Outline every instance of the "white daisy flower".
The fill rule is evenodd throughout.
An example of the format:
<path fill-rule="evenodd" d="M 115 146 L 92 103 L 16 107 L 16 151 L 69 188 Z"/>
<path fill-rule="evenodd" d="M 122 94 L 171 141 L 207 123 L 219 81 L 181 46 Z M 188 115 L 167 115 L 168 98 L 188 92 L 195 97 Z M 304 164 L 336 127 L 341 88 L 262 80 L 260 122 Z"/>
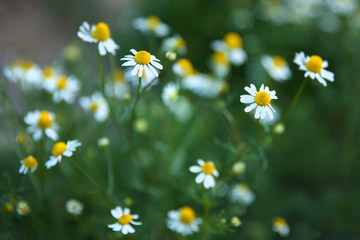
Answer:
<path fill-rule="evenodd" d="M 60 69 L 52 66 L 47 66 L 49 67 L 45 67 L 42 71 L 42 85 L 43 89 L 44 89 L 51 93 L 51 89 L 54 84 L 53 83 L 59 75 L 60 71 Z"/>
<path fill-rule="evenodd" d="M 70 157 L 72 156 L 78 146 L 81 146 L 81 143 L 77 140 L 70 140 L 66 142 L 68 143 L 63 142 L 59 142 L 55 143 L 52 149 L 52 156 L 50 156 L 50 159 L 46 162 L 45 163 L 46 168 L 48 169 L 56 165 L 56 164 L 61 162 L 63 156 Z"/>
<path fill-rule="evenodd" d="M 223 40 L 217 40 L 212 43 L 211 46 L 214 51 L 219 51 L 224 52 L 227 54 L 230 61 L 233 65 L 238 66 L 242 64 L 246 61 L 247 57 L 246 53 L 243 49 L 243 45 L 242 38 L 237 33 L 231 32 L 224 36 Z"/>
<path fill-rule="evenodd" d="M 129 233 L 135 233 L 135 229 L 129 224 L 136 225 L 140 225 L 143 223 L 135 221 L 133 221 L 139 218 L 140 217 L 136 214 L 130 214 L 130 210 L 131 209 L 127 208 L 122 209 L 121 207 L 117 206 L 116 208 L 111 210 L 111 213 L 113 217 L 117 219 L 117 222 L 113 224 L 109 224 L 108 227 L 112 229 L 114 231 L 120 231 L 125 235 Z"/>
<path fill-rule="evenodd" d="M 249 112 L 254 109 L 256 109 L 255 115 L 255 119 L 259 119 L 259 118 L 263 119 L 268 115 L 272 120 L 273 118 L 273 112 L 276 112 L 270 104 L 272 99 L 278 99 L 276 95 L 276 90 L 270 91 L 268 87 L 264 87 L 264 84 L 262 84 L 258 92 L 253 84 L 250 84 L 250 87 L 245 87 L 245 90 L 251 95 L 241 95 L 240 98 L 240 102 L 243 103 L 248 104 L 252 103 L 244 109 L 245 112 Z"/>
<path fill-rule="evenodd" d="M 226 82 L 215 78 L 212 76 L 207 74 L 197 73 L 198 74 L 191 75 L 183 78 L 181 82 L 183 88 L 189 90 L 195 94 L 201 97 L 206 98 L 214 98 L 216 97 L 225 90 L 226 90 Z"/>
<path fill-rule="evenodd" d="M 277 217 L 273 220 L 273 224 L 272 228 L 274 232 L 278 232 L 282 237 L 286 237 L 288 236 L 290 232 L 290 228 L 287 223 L 285 219 L 281 217 Z"/>
<path fill-rule="evenodd" d="M 114 97 L 118 99 L 124 99 L 125 95 L 129 93 L 130 93 L 130 85 L 126 82 L 125 77 L 125 75 L 123 71 L 119 69 L 115 69 L 113 78 L 112 80 L 114 81 L 107 81 L 105 85 L 105 91 L 107 96 Z"/>
<path fill-rule="evenodd" d="M 208 161 L 206 162 L 201 159 L 198 159 L 197 162 L 200 165 L 196 165 L 192 166 L 189 168 L 190 172 L 195 173 L 199 173 L 196 178 L 195 181 L 196 183 L 200 184 L 203 182 L 205 189 L 209 189 L 210 188 L 215 187 L 215 178 L 213 177 L 218 177 L 219 175 L 218 171 L 216 170 L 215 166 L 212 161 Z"/>
<path fill-rule="evenodd" d="M 235 217 L 232 217 L 230 221 L 232 226 L 234 227 L 238 227 L 242 225 L 240 224 L 242 224 L 240 219 L 238 217 L 234 216 Z"/>
<path fill-rule="evenodd" d="M 243 162 L 239 161 L 239 162 L 234 163 L 232 167 L 232 169 L 234 173 L 239 175 L 244 173 L 245 172 L 246 166 L 245 162 Z"/>
<path fill-rule="evenodd" d="M 170 27 L 167 25 L 161 22 L 161 20 L 156 16 L 150 16 L 146 18 L 138 18 L 133 21 L 132 24 L 134 28 L 146 34 L 152 33 L 156 36 L 159 37 L 163 37 L 167 36 L 170 32 Z"/>
<path fill-rule="evenodd" d="M 19 201 L 16 206 L 16 210 L 19 215 L 23 215 L 24 216 L 29 214 L 31 210 L 29 204 L 25 201 Z"/>
<path fill-rule="evenodd" d="M 19 168 L 19 173 L 22 174 L 26 174 L 29 170 L 31 173 L 35 171 L 38 165 L 38 163 L 37 159 L 32 156 L 29 156 L 24 159 L 20 161 L 21 165 L 20 170 Z"/>
<path fill-rule="evenodd" d="M 104 22 L 100 22 L 95 25 L 89 26 L 91 25 L 87 22 L 85 20 L 79 28 L 79 30 L 77 34 L 79 38 L 86 42 L 97 43 L 98 43 L 98 48 L 99 54 L 103 56 L 107 54 L 107 52 L 112 54 L 115 55 L 117 50 L 120 48 L 114 41 L 111 37 L 111 34 L 109 26 L 105 23 Z"/>
<path fill-rule="evenodd" d="M 286 61 L 283 57 L 279 56 L 275 56 L 273 57 L 266 55 L 265 55 L 261 58 L 261 62 L 263 66 L 270 76 L 275 80 L 279 82 L 282 82 L 287 80 L 290 79 L 291 75 L 291 71 Z"/>
<path fill-rule="evenodd" d="M 196 218 L 196 215 L 194 211 L 191 207 L 185 206 L 177 210 L 172 210 L 168 212 L 167 227 L 173 231 L 174 231 L 184 236 L 190 235 L 194 233 L 195 232 L 199 232 L 199 226 L 202 222 L 202 218 Z"/>
<path fill-rule="evenodd" d="M 41 88 L 41 70 L 39 66 L 33 62 L 31 61 L 24 61 L 21 60 L 13 62 L 10 66 L 5 66 L 3 70 L 4 75 L 8 78 L 10 82 L 17 83 L 19 82 L 20 87 L 24 90 L 28 90 L 33 88 L 37 89 Z"/>
<path fill-rule="evenodd" d="M 73 103 L 78 92 L 80 88 L 80 83 L 78 79 L 76 77 L 72 76 L 61 75 L 61 76 L 56 77 L 51 81 L 49 81 L 48 86 L 48 91 L 53 94 L 53 101 L 57 103 L 63 100 L 68 103 Z"/>
<path fill-rule="evenodd" d="M 171 106 L 177 99 L 179 95 L 179 86 L 176 84 L 172 82 L 170 82 L 166 84 L 163 89 L 162 96 L 163 103 L 168 106 Z"/>
<path fill-rule="evenodd" d="M 161 61 L 158 59 L 153 55 L 146 51 L 141 51 L 137 52 L 137 51 L 133 49 L 129 50 L 135 55 L 124 55 L 126 56 L 122 58 L 119 60 L 123 60 L 127 61 L 121 65 L 124 66 L 129 66 L 133 67 L 133 70 L 131 71 L 131 75 L 135 76 L 136 75 L 139 77 L 146 75 L 150 77 L 158 77 L 158 73 L 156 69 L 155 68 L 159 69 L 159 70 L 163 69 L 163 67 L 159 62 Z"/>
<path fill-rule="evenodd" d="M 173 52 L 178 53 L 181 55 L 187 54 L 186 53 L 187 51 L 186 44 L 185 40 L 180 36 L 179 35 L 175 35 L 175 36 L 164 39 L 161 47 L 164 52 Z"/>
<path fill-rule="evenodd" d="M 185 58 L 181 58 L 183 59 L 179 59 L 175 64 L 174 62 L 173 68 L 173 72 L 177 75 L 183 77 L 191 76 L 195 74 L 196 74 L 195 68 L 194 70 L 192 63 L 187 59 Z"/>
<path fill-rule="evenodd" d="M 227 76 L 230 71 L 230 62 L 226 53 L 221 51 L 215 51 L 212 55 L 210 62 L 210 66 L 214 74 L 218 77 L 223 78 Z"/>
<path fill-rule="evenodd" d="M 108 117 L 109 113 L 109 108 L 108 104 L 106 100 L 102 95 L 102 94 L 98 92 L 94 92 L 91 97 L 82 97 L 79 99 L 79 103 L 81 107 L 90 112 L 93 113 L 96 121 L 101 122 L 105 121 Z"/>
<path fill-rule="evenodd" d="M 69 214 L 74 215 L 78 215 L 82 214 L 82 213 L 84 206 L 82 203 L 77 200 L 73 199 L 71 199 L 66 202 L 66 210 Z"/>
<path fill-rule="evenodd" d="M 251 204 L 255 200 L 255 196 L 253 192 L 252 192 L 247 184 L 240 183 L 242 184 L 237 184 L 230 192 L 230 200 L 235 203 L 239 203 L 244 205 L 247 206 Z"/>
<path fill-rule="evenodd" d="M 35 110 L 37 111 L 30 112 L 25 116 L 24 120 L 26 124 L 30 125 L 27 129 L 27 133 L 33 134 L 33 138 L 36 142 L 37 141 L 42 138 L 43 132 L 44 132 L 46 136 L 55 141 L 58 139 L 58 135 L 56 131 L 58 129 L 58 125 L 55 121 L 55 115 L 52 113 L 47 111 L 43 111 Z"/>
<path fill-rule="evenodd" d="M 311 79 L 315 79 L 316 78 L 322 85 L 326 87 L 328 85 L 327 84 L 325 80 L 331 81 L 329 82 L 334 82 L 334 74 L 331 72 L 324 69 L 328 67 L 328 63 L 327 61 L 322 59 L 321 57 L 316 55 L 308 56 L 305 55 L 304 52 L 299 52 L 301 53 L 296 53 L 295 57 L 294 62 L 295 63 L 299 65 L 299 69 L 305 71 L 304 77 L 308 77 L 308 75 Z"/>
<path fill-rule="evenodd" d="M 327 2 L 332 12 L 337 13 L 341 15 L 348 15 L 350 14 L 356 9 L 357 5 L 358 5 L 356 0 L 327 0 Z"/>

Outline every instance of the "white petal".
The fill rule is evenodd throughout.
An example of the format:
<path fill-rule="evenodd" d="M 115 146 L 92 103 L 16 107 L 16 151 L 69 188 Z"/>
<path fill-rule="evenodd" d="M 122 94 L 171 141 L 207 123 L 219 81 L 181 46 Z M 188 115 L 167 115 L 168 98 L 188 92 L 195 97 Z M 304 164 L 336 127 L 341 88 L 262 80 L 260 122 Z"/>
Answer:
<path fill-rule="evenodd" d="M 198 159 L 197 162 L 200 166 L 204 165 L 205 163 L 202 159 Z"/>
<path fill-rule="evenodd" d="M 269 108 L 271 107 L 266 106 L 265 109 L 268 114 L 271 120 L 272 118 L 273 120 L 273 113 L 271 109 Z"/>
<path fill-rule="evenodd" d="M 134 76 L 136 76 L 139 70 L 140 65 L 136 64 L 138 65 L 135 65 L 134 69 L 131 71 L 131 75 Z"/>
<path fill-rule="evenodd" d="M 316 78 L 319 82 L 320 83 L 324 86 L 326 87 L 327 85 L 326 81 L 319 75 L 321 74 L 316 74 Z"/>
<path fill-rule="evenodd" d="M 113 217 L 117 219 L 121 217 L 123 215 L 123 211 L 122 211 L 121 207 L 116 207 L 116 208 L 111 210 L 111 213 Z"/>
<path fill-rule="evenodd" d="M 99 54 L 102 56 L 105 56 L 106 54 L 106 50 L 104 46 L 103 42 L 99 42 L 98 47 Z"/>
<path fill-rule="evenodd" d="M 215 186 L 215 180 L 213 176 L 211 175 L 206 175 L 204 182 L 204 187 L 207 189 Z"/>
<path fill-rule="evenodd" d="M 249 87 L 246 87 L 244 88 L 250 95 L 255 96 L 257 92 L 253 90 L 253 89 Z"/>
<path fill-rule="evenodd" d="M 240 102 L 243 103 L 247 104 L 248 103 L 253 103 L 255 100 L 254 96 L 248 95 L 241 95 L 240 98 Z"/>
<path fill-rule="evenodd" d="M 144 65 L 139 65 L 138 76 L 139 77 L 143 77 L 143 75 Z"/>
<path fill-rule="evenodd" d="M 45 129 L 45 134 L 51 139 L 55 141 L 59 140 L 58 139 L 58 135 L 56 131 L 52 128 L 49 128 Z"/>
<path fill-rule="evenodd" d="M 130 222 L 134 225 L 142 225 L 142 223 L 140 222 L 132 221 Z M 134 220 L 134 217 L 133 218 Z"/>
<path fill-rule="evenodd" d="M 110 228 L 114 231 L 120 231 L 122 227 L 123 226 L 118 223 L 113 223 L 115 224 L 109 224 L 108 227 Z"/>
<path fill-rule="evenodd" d="M 255 119 L 259 119 L 260 117 L 261 109 L 259 105 L 256 109 L 255 115 Z"/>
<path fill-rule="evenodd" d="M 151 61 L 150 64 L 157 68 L 161 70 L 163 69 L 163 66 L 161 64 L 154 61 Z"/>
<path fill-rule="evenodd" d="M 262 106 L 258 108 L 261 108 L 261 114 L 260 118 L 263 119 L 267 118 L 266 117 L 266 112 L 265 107 Z"/>
<path fill-rule="evenodd" d="M 130 214 L 130 209 L 128 208 L 124 208 L 123 212 L 125 213 L 123 214 Z"/>
<path fill-rule="evenodd" d="M 135 49 L 131 49 L 130 52 L 132 52 L 135 56 L 137 53 L 137 51 Z"/>
<path fill-rule="evenodd" d="M 205 174 L 203 173 L 201 173 L 196 177 L 195 182 L 199 184 L 199 183 L 203 182 L 205 178 Z"/>
<path fill-rule="evenodd" d="M 255 103 L 254 103 L 250 105 L 244 109 L 245 112 L 249 112 L 255 108 L 256 108 L 257 104 Z"/>
<path fill-rule="evenodd" d="M 332 82 L 334 82 L 334 73 L 331 72 L 324 69 L 322 69 L 320 74 L 321 76 L 322 77 Z"/>
<path fill-rule="evenodd" d="M 130 60 L 122 64 L 122 66 L 135 66 L 137 64 L 134 60 Z"/>
<path fill-rule="evenodd" d="M 190 172 L 194 173 L 198 173 L 202 171 L 201 167 L 197 166 L 192 166 L 189 168 Z"/>

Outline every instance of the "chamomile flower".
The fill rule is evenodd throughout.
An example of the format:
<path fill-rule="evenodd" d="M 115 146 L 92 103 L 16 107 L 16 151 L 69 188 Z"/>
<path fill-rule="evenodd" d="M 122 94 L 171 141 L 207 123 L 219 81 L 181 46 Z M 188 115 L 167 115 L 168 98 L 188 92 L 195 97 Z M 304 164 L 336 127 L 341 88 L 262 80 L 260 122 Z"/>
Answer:
<path fill-rule="evenodd" d="M 162 71 L 163 67 L 159 62 L 161 61 L 158 59 L 153 55 L 146 51 L 139 51 L 139 52 L 133 49 L 129 50 L 135 55 L 124 55 L 126 56 L 122 58 L 119 60 L 123 60 L 127 61 L 121 65 L 124 66 L 129 66 L 133 67 L 133 70 L 131 71 L 131 75 L 135 76 L 142 77 L 146 75 L 150 77 L 158 77 L 158 73 L 156 69 L 154 68 L 156 68 Z"/>
<path fill-rule="evenodd" d="M 74 215 L 78 215 L 82 214 L 82 213 L 84 206 L 82 203 L 77 200 L 73 199 L 71 199 L 66 202 L 66 210 L 69 214 Z"/>
<path fill-rule="evenodd" d="M 220 80 L 211 75 L 207 74 L 197 73 L 198 74 L 191 75 L 183 78 L 181 83 L 183 88 L 189 90 L 195 94 L 201 97 L 206 98 L 214 98 L 218 96 L 224 89 L 224 86 L 226 86 L 226 82 L 222 80 Z"/>
<path fill-rule="evenodd" d="M 243 162 L 239 161 L 239 162 L 234 163 L 232 167 L 232 169 L 234 173 L 239 175 L 244 173 L 245 172 L 246 166 L 245 162 Z"/>
<path fill-rule="evenodd" d="M 179 59 L 173 66 L 173 72 L 177 75 L 183 77 L 191 76 L 195 74 L 196 74 L 195 68 L 194 70 L 192 63 L 187 59 L 185 58 L 181 58 L 183 59 Z"/>
<path fill-rule="evenodd" d="M 224 52 L 227 54 L 230 61 L 233 65 L 238 66 L 242 64 L 246 61 L 247 57 L 246 53 L 243 49 L 243 43 L 242 39 L 239 34 L 232 32 L 230 32 L 224 36 L 223 40 L 217 40 L 212 43 L 211 46 L 214 51 L 219 51 Z"/>
<path fill-rule="evenodd" d="M 208 161 L 206 162 L 201 159 L 198 159 L 197 162 L 200 165 L 194 165 L 189 168 L 190 172 L 195 173 L 199 173 L 194 181 L 199 184 L 203 183 L 203 184 L 206 190 L 210 188 L 215 187 L 215 178 L 213 177 L 218 177 L 219 175 L 218 171 L 216 170 L 215 166 L 212 161 Z"/>
<path fill-rule="evenodd" d="M 290 228 L 287 223 L 285 219 L 281 217 L 277 217 L 273 220 L 273 224 L 272 228 L 274 232 L 278 232 L 282 237 L 286 237 L 288 236 L 290 232 Z"/>
<path fill-rule="evenodd" d="M 266 55 L 264 55 L 261 59 L 261 63 L 270 76 L 275 80 L 279 82 L 282 82 L 288 80 L 291 76 L 291 72 L 289 67 L 286 61 L 283 57 L 279 56 L 275 56 L 273 57 Z"/>
<path fill-rule="evenodd" d="M 179 86 L 176 84 L 172 82 L 170 82 L 165 85 L 165 86 L 162 93 L 162 99 L 164 104 L 170 107 L 172 106 L 174 102 L 176 102 L 177 99 L 179 95 Z"/>
<path fill-rule="evenodd" d="M 48 169 L 56 165 L 56 164 L 61 162 L 63 156 L 70 157 L 72 156 L 78 146 L 81 146 L 81 143 L 77 140 L 70 140 L 66 142 L 68 143 L 62 142 L 58 142 L 53 145 L 52 152 L 52 156 L 50 156 L 50 159 L 46 162 L 45 163 L 46 168 Z"/>
<path fill-rule="evenodd" d="M 358 5 L 356 0 L 327 0 L 327 2 L 332 12 L 337 13 L 341 15 L 346 15 L 350 14 L 356 9 L 357 5 Z"/>
<path fill-rule="evenodd" d="M 81 107 L 90 112 L 94 115 L 96 121 L 101 122 L 105 121 L 108 117 L 109 113 L 109 108 L 108 104 L 106 100 L 102 95 L 102 94 L 98 92 L 94 92 L 91 97 L 82 97 L 79 99 L 79 103 Z"/>
<path fill-rule="evenodd" d="M 91 25 L 87 22 L 85 20 L 79 28 L 79 30 L 77 34 L 79 38 L 86 42 L 97 43 L 98 43 L 98 48 L 99 54 L 103 56 L 107 54 L 108 53 L 115 55 L 117 49 L 118 51 L 119 47 L 114 41 L 111 37 L 111 34 L 109 26 L 105 23 L 104 22 L 100 22 L 95 25 L 89 26 Z"/>
<path fill-rule="evenodd" d="M 113 224 L 109 224 L 108 227 L 112 229 L 114 231 L 120 231 L 125 235 L 129 233 L 135 233 L 135 229 L 131 226 L 134 225 L 140 225 L 143 223 L 135 221 L 133 221 L 139 218 L 140 217 L 136 214 L 130 214 L 130 210 L 131 209 L 127 208 L 122 209 L 121 207 L 117 206 L 116 208 L 111 210 L 111 213 L 113 217 L 117 219 L 117 222 Z"/>
<path fill-rule="evenodd" d="M 164 39 L 164 40 L 161 47 L 164 52 L 173 52 L 178 53 L 181 55 L 187 54 L 186 53 L 187 51 L 186 44 L 185 40 L 180 36 L 179 35 L 175 35 L 175 36 L 168 38 Z"/>
<path fill-rule="evenodd" d="M 167 224 L 168 228 L 184 236 L 190 235 L 194 233 L 195 232 L 199 232 L 199 226 L 202 222 L 201 218 L 196 218 L 196 214 L 192 208 L 188 206 L 185 206 L 179 209 L 169 211 L 167 215 L 168 215 Z"/>
<path fill-rule="evenodd" d="M 28 133 L 33 134 L 33 138 L 36 142 L 37 141 L 41 139 L 44 131 L 46 136 L 55 141 L 58 139 L 58 135 L 56 131 L 58 129 L 58 125 L 55 121 L 55 116 L 53 113 L 46 111 L 39 111 L 37 110 L 32 112 L 27 113 L 27 114 L 24 119 L 25 123 L 29 125 L 30 126 L 26 129 Z"/>
<path fill-rule="evenodd" d="M 262 84 L 258 92 L 253 84 L 250 84 L 250 87 L 245 87 L 245 90 L 251 95 L 241 95 L 240 98 L 240 102 L 243 103 L 247 104 L 251 104 L 244 109 L 245 112 L 249 112 L 254 109 L 256 109 L 255 115 L 255 119 L 259 119 L 259 118 L 263 119 L 268 115 L 270 119 L 273 119 L 273 112 L 276 112 L 275 111 L 271 105 L 271 100 L 273 99 L 277 99 L 276 92 L 275 90 L 271 91 L 270 91 L 268 87 L 264 87 L 264 84 Z"/>
<path fill-rule="evenodd" d="M 225 52 L 219 51 L 215 51 L 212 55 L 210 62 L 210 66 L 213 71 L 215 75 L 221 78 L 225 77 L 229 73 L 230 69 L 230 62 Z"/>
<path fill-rule="evenodd" d="M 232 217 L 230 221 L 232 226 L 234 227 L 238 227 L 241 226 L 241 221 L 238 217 L 234 216 L 235 217 Z"/>
<path fill-rule="evenodd" d="M 43 69 L 42 70 L 42 85 L 44 89 L 48 90 L 49 85 L 52 85 L 52 83 L 59 74 L 59 69 L 52 66 L 48 66 Z"/>
<path fill-rule="evenodd" d="M 156 16 L 151 15 L 153 16 L 149 16 L 146 18 L 139 18 L 135 19 L 132 23 L 133 27 L 143 33 L 148 34 L 153 33 L 155 36 L 160 37 L 164 37 L 168 35 L 170 31 L 170 27 L 166 24 L 162 23 L 160 19 Z"/>
<path fill-rule="evenodd" d="M 78 79 L 76 77 L 72 76 L 71 76 L 62 75 L 55 78 L 51 81 L 49 82 L 48 86 L 48 90 L 53 96 L 53 101 L 57 103 L 63 100 L 68 103 L 73 103 L 78 92 L 80 88 L 80 83 Z"/>
<path fill-rule="evenodd" d="M 28 61 L 18 60 L 19 61 L 15 61 L 9 66 L 5 66 L 3 70 L 4 75 L 8 78 L 10 82 L 17 83 L 19 82 L 20 87 L 24 90 L 28 90 L 33 88 L 38 89 L 41 87 L 41 70 L 39 66 L 33 62 L 32 61 Z"/>
<path fill-rule="evenodd" d="M 113 78 L 112 80 L 114 81 L 108 81 L 105 85 L 105 91 L 107 96 L 114 97 L 120 99 L 124 99 L 125 95 L 129 93 L 130 91 L 130 86 L 126 81 L 124 72 L 120 69 L 115 69 Z"/>
<path fill-rule="evenodd" d="M 31 210 L 29 204 L 25 201 L 19 201 L 16 206 L 16 210 L 19 215 L 23 215 L 24 216 L 29 214 Z"/>
<path fill-rule="evenodd" d="M 305 71 L 305 75 L 304 73 L 305 78 L 309 76 L 312 80 L 316 78 L 319 82 L 321 84 L 326 87 L 328 83 L 324 80 L 327 80 L 331 82 L 334 82 L 334 74 L 331 72 L 324 69 L 328 67 L 328 63 L 327 61 L 322 59 L 321 57 L 316 55 L 308 56 L 305 55 L 304 52 L 299 52 L 301 53 L 296 53 L 294 61 L 294 63 L 298 64 L 300 70 Z"/>
<path fill-rule="evenodd" d="M 38 163 L 37 159 L 32 156 L 29 156 L 24 159 L 20 161 L 21 165 L 20 170 L 19 168 L 19 173 L 22 174 L 26 174 L 29 170 L 31 173 L 35 171 L 38 165 Z"/>
<path fill-rule="evenodd" d="M 255 195 L 254 194 L 250 189 L 248 185 L 243 183 L 239 183 L 241 184 L 237 184 L 235 187 L 234 186 L 230 192 L 230 200 L 235 203 L 239 203 L 244 205 L 247 206 L 251 204 L 255 199 Z"/>

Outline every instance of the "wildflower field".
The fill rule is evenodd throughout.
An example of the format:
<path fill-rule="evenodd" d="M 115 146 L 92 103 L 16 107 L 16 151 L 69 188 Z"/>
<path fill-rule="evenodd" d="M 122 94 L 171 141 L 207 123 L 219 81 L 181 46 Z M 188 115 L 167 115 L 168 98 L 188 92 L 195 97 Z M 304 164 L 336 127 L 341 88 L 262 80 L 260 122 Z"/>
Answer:
<path fill-rule="evenodd" d="M 282 239 L 305 240 L 360 240 L 360 106 L 360 6 L 358 0 L 177 0 L 35 1 L 17 0 L 0 2 L 0 144 L 0 239 L 67 239 L 220 240 L 261 240 Z"/>

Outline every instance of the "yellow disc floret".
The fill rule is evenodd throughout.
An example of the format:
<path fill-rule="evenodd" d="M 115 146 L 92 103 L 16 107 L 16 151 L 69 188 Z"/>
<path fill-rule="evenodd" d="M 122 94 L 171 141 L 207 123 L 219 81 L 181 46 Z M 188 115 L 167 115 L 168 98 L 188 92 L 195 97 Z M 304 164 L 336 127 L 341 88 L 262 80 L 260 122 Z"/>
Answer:
<path fill-rule="evenodd" d="M 118 223 L 122 225 L 127 225 L 133 220 L 131 215 L 129 214 L 124 214 L 118 219 Z"/>
<path fill-rule="evenodd" d="M 45 129 L 51 126 L 52 124 L 52 119 L 49 112 L 45 111 L 42 111 L 40 114 L 38 121 L 38 126 L 43 129 Z"/>
<path fill-rule="evenodd" d="M 52 68 L 53 67 L 47 67 L 43 69 L 43 77 L 45 78 L 49 78 L 53 76 L 54 72 Z"/>
<path fill-rule="evenodd" d="M 28 70 L 35 64 L 33 62 L 29 61 L 26 61 L 22 62 L 22 67 L 27 70 Z"/>
<path fill-rule="evenodd" d="M 156 16 L 149 16 L 147 19 L 149 26 L 152 30 L 156 28 L 161 22 L 161 20 Z"/>
<path fill-rule="evenodd" d="M 189 224 L 193 222 L 196 216 L 194 211 L 191 207 L 185 206 L 180 209 L 180 220 L 182 223 Z"/>
<path fill-rule="evenodd" d="M 276 217 L 273 222 L 274 225 L 278 228 L 279 228 L 283 227 L 287 225 L 287 223 L 285 219 L 281 217 Z"/>
<path fill-rule="evenodd" d="M 229 48 L 242 48 L 242 44 L 243 45 L 241 37 L 236 33 L 232 32 L 226 34 L 224 38 L 224 42 L 228 45 Z"/>
<path fill-rule="evenodd" d="M 273 60 L 275 67 L 284 67 L 286 63 L 285 59 L 283 57 L 279 56 L 275 56 L 274 58 L 273 56 Z"/>
<path fill-rule="evenodd" d="M 93 112 L 97 111 L 98 109 L 98 104 L 96 103 L 92 103 L 90 107 L 90 111 Z"/>
<path fill-rule="evenodd" d="M 110 39 L 110 30 L 109 26 L 105 23 L 103 22 L 99 22 L 96 26 L 93 32 L 92 33 L 92 37 L 98 40 L 99 41 L 106 41 L 109 37 Z"/>
<path fill-rule="evenodd" d="M 271 100 L 270 96 L 267 92 L 263 91 L 260 91 L 256 93 L 255 97 L 255 101 L 258 105 L 263 106 L 268 106 L 270 104 Z"/>
<path fill-rule="evenodd" d="M 146 51 L 140 51 L 136 53 L 135 58 L 135 62 L 139 64 L 146 65 L 150 63 L 151 59 L 151 54 Z"/>
<path fill-rule="evenodd" d="M 58 89 L 62 89 L 66 88 L 67 84 L 67 77 L 65 76 L 61 76 L 59 79 L 58 84 L 57 82 L 57 87 Z"/>
<path fill-rule="evenodd" d="M 184 39 L 180 37 L 176 39 L 176 45 L 175 45 L 177 49 L 181 48 L 186 46 L 186 43 Z"/>
<path fill-rule="evenodd" d="M 323 61 L 321 57 L 316 55 L 312 55 L 310 58 L 310 59 L 306 64 L 306 68 L 310 71 L 314 73 L 320 73 L 322 69 L 322 67 Z"/>
<path fill-rule="evenodd" d="M 52 149 L 52 152 L 53 156 L 57 157 L 61 155 L 66 151 L 67 147 L 68 146 L 64 143 L 66 142 L 58 142 L 55 144 L 54 145 Z"/>
<path fill-rule="evenodd" d="M 210 162 L 205 162 L 203 166 L 202 164 L 202 172 L 206 174 L 212 174 L 215 169 L 215 166 Z"/>
<path fill-rule="evenodd" d="M 24 166 L 28 168 L 33 168 L 37 166 L 38 164 L 37 160 L 34 157 L 30 156 L 28 157 L 26 157 L 23 161 Z"/>
<path fill-rule="evenodd" d="M 212 57 L 215 62 L 219 64 L 228 64 L 229 62 L 227 55 L 223 52 L 217 51 L 218 52 L 214 52 Z"/>

